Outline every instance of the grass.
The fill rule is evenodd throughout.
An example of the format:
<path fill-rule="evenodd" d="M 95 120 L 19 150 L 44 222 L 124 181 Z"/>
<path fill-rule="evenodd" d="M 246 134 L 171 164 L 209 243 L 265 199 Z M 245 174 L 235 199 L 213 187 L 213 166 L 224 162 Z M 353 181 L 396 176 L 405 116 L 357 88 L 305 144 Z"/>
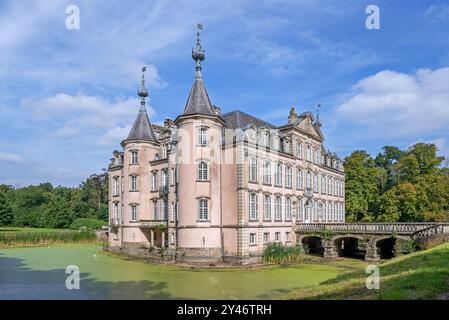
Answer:
<path fill-rule="evenodd" d="M 47 245 L 51 244 L 64 243 L 87 242 L 96 242 L 96 237 L 95 232 L 89 231 L 80 231 L 64 229 L 31 228 L 13 227 L 2 227 L 0 230 L 0 248 L 31 246 Z"/>
<path fill-rule="evenodd" d="M 368 264 L 354 265 L 355 269 L 351 270 L 340 275 L 333 279 L 325 281 L 318 286 L 299 289 L 284 296 L 283 299 L 333 299 L 356 300 L 404 300 L 427 299 L 434 299 L 447 296 L 449 292 L 449 242 L 430 249 L 398 257 L 379 265 L 380 271 L 380 290 L 367 290 L 365 282 L 368 275 L 362 266 Z M 347 262 L 339 262 L 343 265 Z"/>

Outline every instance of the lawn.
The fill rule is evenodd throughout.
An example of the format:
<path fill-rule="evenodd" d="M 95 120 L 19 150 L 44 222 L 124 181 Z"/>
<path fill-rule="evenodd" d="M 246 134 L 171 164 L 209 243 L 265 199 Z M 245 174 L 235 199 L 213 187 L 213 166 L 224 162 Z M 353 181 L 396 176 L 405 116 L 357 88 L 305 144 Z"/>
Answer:
<path fill-rule="evenodd" d="M 379 299 L 386 300 L 433 299 L 443 298 L 448 296 L 449 290 L 449 244 L 445 243 L 431 249 L 407 255 L 401 256 L 380 264 L 380 289 L 367 290 L 365 282 L 368 275 L 363 267 L 354 265 L 355 269 L 344 273 L 333 279 L 322 282 L 319 286 L 298 289 L 284 296 L 283 299 L 330 299 L 363 300 Z"/>

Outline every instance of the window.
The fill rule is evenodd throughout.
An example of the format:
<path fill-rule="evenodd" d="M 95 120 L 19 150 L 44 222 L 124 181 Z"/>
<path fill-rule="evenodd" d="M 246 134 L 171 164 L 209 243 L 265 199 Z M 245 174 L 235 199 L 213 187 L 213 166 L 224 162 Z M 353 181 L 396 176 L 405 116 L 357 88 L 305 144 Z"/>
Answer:
<path fill-rule="evenodd" d="M 282 186 L 282 165 L 281 163 L 277 163 L 276 167 L 275 180 L 275 184 L 278 186 Z"/>
<path fill-rule="evenodd" d="M 249 196 L 249 216 L 250 220 L 258 220 L 257 195 L 253 193 L 250 193 Z"/>
<path fill-rule="evenodd" d="M 276 242 L 280 242 L 280 232 L 275 232 L 275 240 Z"/>
<path fill-rule="evenodd" d="M 199 220 L 208 220 L 208 200 L 204 199 L 200 199 L 199 202 Z"/>
<path fill-rule="evenodd" d="M 301 159 L 303 158 L 303 146 L 301 142 L 297 142 L 296 149 L 296 156 Z"/>
<path fill-rule="evenodd" d="M 286 166 L 286 176 L 285 187 L 290 188 L 292 187 L 292 170 L 291 166 Z"/>
<path fill-rule="evenodd" d="M 321 193 L 324 194 L 326 193 L 326 176 L 323 174 L 321 177 Z"/>
<path fill-rule="evenodd" d="M 264 198 L 264 220 L 271 220 L 271 196 L 267 195 L 265 195 Z"/>
<path fill-rule="evenodd" d="M 269 134 L 268 132 L 264 132 L 262 135 L 262 145 L 264 146 L 268 146 L 269 144 Z"/>
<path fill-rule="evenodd" d="M 274 150 L 278 150 L 279 148 L 279 138 L 276 136 L 274 136 L 273 139 L 273 148 Z"/>
<path fill-rule="evenodd" d="M 136 205 L 132 205 L 131 208 L 131 221 L 137 221 L 137 207 Z"/>
<path fill-rule="evenodd" d="M 302 199 L 300 199 L 298 204 L 299 208 L 299 220 L 302 221 L 304 220 L 304 204 Z"/>
<path fill-rule="evenodd" d="M 162 187 L 168 187 L 168 180 L 169 182 L 168 171 L 166 170 L 162 170 L 161 173 L 161 179 Z"/>
<path fill-rule="evenodd" d="M 267 232 L 266 231 L 263 235 L 263 239 L 264 243 L 269 243 L 270 239 L 270 234 Z"/>
<path fill-rule="evenodd" d="M 332 202 L 328 202 L 326 207 L 327 215 L 327 221 L 330 222 L 332 221 L 331 203 Z"/>
<path fill-rule="evenodd" d="M 175 184 L 175 171 L 173 167 L 171 170 L 170 180 L 170 184 L 173 185 Z"/>
<path fill-rule="evenodd" d="M 310 171 L 308 171 L 307 174 L 306 183 L 306 187 L 307 189 L 311 189 L 312 187 L 312 177 Z"/>
<path fill-rule="evenodd" d="M 302 190 L 304 187 L 304 179 L 303 170 L 299 168 L 297 168 L 296 175 L 296 188 L 300 190 Z"/>
<path fill-rule="evenodd" d="M 250 233 L 249 238 L 249 244 L 251 245 L 255 245 L 256 243 L 256 233 Z"/>
<path fill-rule="evenodd" d="M 287 197 L 285 200 L 285 220 L 291 220 L 292 212 L 292 201 L 290 197 Z"/>
<path fill-rule="evenodd" d="M 306 159 L 307 161 L 311 161 L 311 156 L 312 158 L 311 152 L 312 154 L 311 147 L 310 145 L 307 145 L 306 155 Z"/>
<path fill-rule="evenodd" d="M 114 202 L 113 205 L 113 220 L 117 221 L 119 216 L 118 211 L 119 213 L 118 209 L 119 211 L 119 204 L 116 202 Z"/>
<path fill-rule="evenodd" d="M 151 179 L 151 187 L 152 191 L 157 191 L 158 185 L 158 178 L 156 170 L 155 172 L 152 172 Z"/>
<path fill-rule="evenodd" d="M 290 232 L 286 232 L 285 235 L 286 242 L 291 242 L 290 239 Z"/>
<path fill-rule="evenodd" d="M 271 163 L 269 160 L 265 160 L 267 161 L 264 161 L 263 170 L 263 183 L 266 184 L 270 184 L 271 186 Z"/>
<path fill-rule="evenodd" d="M 254 157 L 250 157 L 249 160 L 249 181 L 253 182 L 257 182 L 257 159 Z"/>
<path fill-rule="evenodd" d="M 120 177 L 114 177 L 113 180 L 113 196 L 118 196 L 120 191 L 119 178 Z"/>
<path fill-rule="evenodd" d="M 331 195 L 331 190 L 332 178 L 328 177 L 327 180 L 327 194 L 330 195 Z"/>
<path fill-rule="evenodd" d="M 138 164 L 138 152 L 136 151 L 131 151 L 131 164 Z"/>
<path fill-rule="evenodd" d="M 284 140 L 284 151 L 285 153 L 289 153 L 291 152 L 290 149 L 290 141 L 286 140 L 285 142 Z"/>
<path fill-rule="evenodd" d="M 279 220 L 278 221 L 282 220 L 282 201 L 280 196 L 276 196 L 275 201 L 275 220 Z"/>
<path fill-rule="evenodd" d="M 198 144 L 201 145 L 206 145 L 208 144 L 207 133 L 207 129 L 205 128 L 199 128 L 198 131 Z"/>
<path fill-rule="evenodd" d="M 131 176 L 131 191 L 137 191 L 137 176 Z"/>
<path fill-rule="evenodd" d="M 198 180 L 202 181 L 206 181 L 208 178 L 208 165 L 206 162 L 202 161 L 201 160 L 198 164 L 198 177 L 197 175 Z"/>
<path fill-rule="evenodd" d="M 314 175 L 313 190 L 314 192 L 318 192 L 318 176 L 315 172 Z"/>
<path fill-rule="evenodd" d="M 160 200 L 155 200 L 153 204 L 153 208 L 154 220 L 162 220 L 163 210 L 162 205 L 162 201 Z"/>

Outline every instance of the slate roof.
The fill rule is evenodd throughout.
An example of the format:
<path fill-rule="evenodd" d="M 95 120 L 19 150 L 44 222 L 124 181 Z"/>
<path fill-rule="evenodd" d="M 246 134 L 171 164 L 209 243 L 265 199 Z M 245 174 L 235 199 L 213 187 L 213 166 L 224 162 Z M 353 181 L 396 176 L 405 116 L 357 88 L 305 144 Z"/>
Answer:
<path fill-rule="evenodd" d="M 210 115 L 216 115 L 213 108 L 207 92 L 202 77 L 196 77 L 192 86 L 186 105 L 184 110 L 183 115 L 197 114 Z"/>
<path fill-rule="evenodd" d="M 267 127 L 273 129 L 277 127 L 265 121 L 253 116 L 239 110 L 236 110 L 231 112 L 223 114 L 222 117 L 225 121 L 227 127 L 234 129 L 240 128 L 241 129 L 246 127 L 250 124 L 254 125 L 258 128 L 263 127 Z"/>
<path fill-rule="evenodd" d="M 147 113 L 145 107 L 141 107 L 136 118 L 129 134 L 126 140 L 136 140 L 153 141 L 157 141 L 156 136 L 154 132 Z"/>

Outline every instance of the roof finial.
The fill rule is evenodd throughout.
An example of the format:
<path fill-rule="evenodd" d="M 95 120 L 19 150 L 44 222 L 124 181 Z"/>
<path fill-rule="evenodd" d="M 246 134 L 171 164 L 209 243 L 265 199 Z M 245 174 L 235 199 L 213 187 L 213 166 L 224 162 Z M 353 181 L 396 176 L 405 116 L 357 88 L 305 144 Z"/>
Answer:
<path fill-rule="evenodd" d="M 139 89 L 138 90 L 138 96 L 142 97 L 141 98 L 141 109 L 144 109 L 145 107 L 145 98 L 149 96 L 147 88 L 145 86 L 145 82 L 144 73 L 146 70 L 146 66 L 145 66 L 143 67 L 142 68 L 142 76 L 141 85 Z"/>
<path fill-rule="evenodd" d="M 319 127 L 321 127 L 320 116 L 319 111 L 320 113 L 321 104 L 317 104 L 316 109 L 316 118 L 315 125 Z"/>
<path fill-rule="evenodd" d="M 203 29 L 203 25 L 198 23 L 197 22 L 196 29 L 196 47 L 192 49 L 192 58 L 195 60 L 196 64 L 195 70 L 196 68 L 195 78 L 201 78 L 201 71 L 202 69 L 201 62 L 205 60 L 205 52 L 202 48 L 201 44 L 200 33 Z"/>

